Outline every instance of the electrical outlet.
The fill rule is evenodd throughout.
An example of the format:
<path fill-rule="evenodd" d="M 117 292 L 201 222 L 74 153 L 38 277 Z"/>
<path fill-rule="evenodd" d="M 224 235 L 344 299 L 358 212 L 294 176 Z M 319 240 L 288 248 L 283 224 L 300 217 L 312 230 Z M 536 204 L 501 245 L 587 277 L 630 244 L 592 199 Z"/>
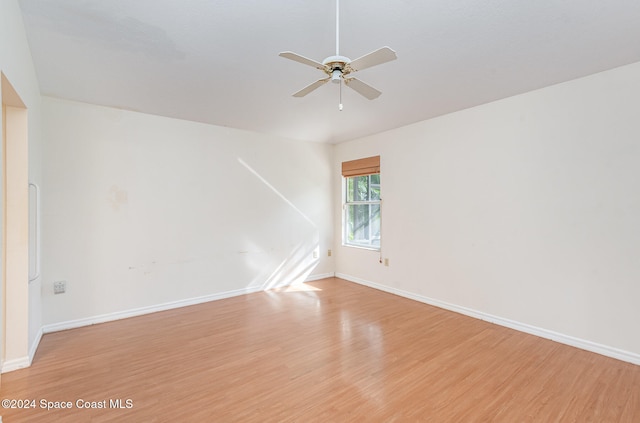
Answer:
<path fill-rule="evenodd" d="M 332 255 L 332 251 L 330 248 L 327 253 L 327 256 L 331 257 Z"/>
<path fill-rule="evenodd" d="M 385 258 L 384 261 L 384 266 L 389 266 L 389 258 Z"/>
<path fill-rule="evenodd" d="M 55 283 L 54 281 L 53 288 L 54 294 L 62 294 L 66 292 L 66 281 L 56 281 Z"/>
<path fill-rule="evenodd" d="M 317 250 L 314 250 L 313 253 L 313 258 L 316 259 L 317 259 L 319 255 Z"/>

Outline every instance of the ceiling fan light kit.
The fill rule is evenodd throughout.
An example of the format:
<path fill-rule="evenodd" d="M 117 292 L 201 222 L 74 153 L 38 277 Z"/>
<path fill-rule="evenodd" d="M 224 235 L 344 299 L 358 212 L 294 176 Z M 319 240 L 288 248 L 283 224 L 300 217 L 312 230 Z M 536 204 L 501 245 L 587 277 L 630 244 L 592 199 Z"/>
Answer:
<path fill-rule="evenodd" d="M 323 85 L 329 81 L 340 85 L 340 95 L 339 110 L 343 110 L 342 103 L 341 84 L 344 80 L 345 85 L 354 90 L 369 100 L 373 100 L 381 95 L 381 91 L 353 77 L 346 78 L 347 76 L 358 71 L 397 59 L 395 51 L 386 46 L 365 55 L 357 59 L 353 60 L 339 54 L 339 0 L 336 0 L 336 55 L 325 58 L 321 63 L 290 51 L 280 52 L 280 56 L 306 65 L 311 66 L 324 72 L 328 77 L 316 81 L 305 87 L 293 94 L 294 97 L 303 97 Z"/>

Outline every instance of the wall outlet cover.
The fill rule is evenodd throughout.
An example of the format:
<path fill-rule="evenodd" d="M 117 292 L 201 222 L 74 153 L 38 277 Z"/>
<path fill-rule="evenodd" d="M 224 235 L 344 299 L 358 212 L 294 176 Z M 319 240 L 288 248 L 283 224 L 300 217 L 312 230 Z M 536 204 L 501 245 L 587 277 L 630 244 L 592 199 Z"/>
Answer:
<path fill-rule="evenodd" d="M 66 292 L 66 281 L 55 281 L 53 285 L 54 294 L 61 294 Z"/>

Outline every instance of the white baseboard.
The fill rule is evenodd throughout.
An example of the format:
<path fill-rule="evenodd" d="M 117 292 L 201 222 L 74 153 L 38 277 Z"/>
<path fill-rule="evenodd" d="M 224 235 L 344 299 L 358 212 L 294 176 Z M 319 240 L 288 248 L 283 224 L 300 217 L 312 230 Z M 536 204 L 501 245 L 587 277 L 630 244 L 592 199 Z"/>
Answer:
<path fill-rule="evenodd" d="M 25 356 L 20 358 L 8 360 L 2 363 L 1 373 L 6 373 L 17 370 L 29 367 L 31 363 L 29 357 Z"/>
<path fill-rule="evenodd" d="M 33 361 L 34 357 L 41 340 L 44 333 L 42 328 L 41 327 L 37 334 L 35 339 L 29 350 L 29 364 L 30 366 Z"/>
<path fill-rule="evenodd" d="M 156 312 L 163 311 L 228 298 L 260 291 L 259 287 L 234 290 L 198 297 L 181 300 L 150 306 L 111 313 L 46 325 L 42 329 L 43 333 L 48 333 L 71 329 L 133 317 Z"/>
<path fill-rule="evenodd" d="M 171 302 L 145 307 L 89 317 L 81 319 L 67 321 L 43 326 L 41 333 L 49 333 L 102 323 L 162 311 L 218 300 L 261 291 L 261 287 L 250 287 L 231 291 L 198 297 Z M 334 277 L 335 273 L 324 273 L 326 274 L 311 275 L 304 280 L 306 282 L 323 279 L 330 277 Z M 35 353 L 34 349 L 33 354 L 29 354 L 32 358 Z"/>
<path fill-rule="evenodd" d="M 310 282 L 319 280 L 329 278 L 335 277 L 335 273 L 331 272 L 332 273 L 328 273 L 313 275 L 311 275 L 306 278 L 304 282 Z"/>
<path fill-rule="evenodd" d="M 42 328 L 40 329 L 37 334 L 35 339 L 28 352 L 28 356 L 10 360 L 3 362 L 0 371 L 0 373 L 6 373 L 17 370 L 25 368 L 30 367 L 43 334 Z"/>
<path fill-rule="evenodd" d="M 640 354 L 630 352 L 563 334 L 523 323 L 507 319 L 464 307 L 394 288 L 379 284 L 341 273 L 336 273 L 335 277 L 410 299 L 458 313 L 478 319 L 558 342 L 564 344 L 634 364 L 640 365 Z"/>

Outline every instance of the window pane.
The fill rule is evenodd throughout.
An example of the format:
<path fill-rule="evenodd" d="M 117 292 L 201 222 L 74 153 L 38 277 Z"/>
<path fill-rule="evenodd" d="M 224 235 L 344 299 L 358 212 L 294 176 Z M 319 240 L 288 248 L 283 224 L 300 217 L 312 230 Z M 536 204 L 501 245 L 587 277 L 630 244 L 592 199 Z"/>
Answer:
<path fill-rule="evenodd" d="M 354 208 L 354 240 L 359 243 L 365 242 L 368 238 L 369 232 L 369 205 L 355 205 Z"/>
<path fill-rule="evenodd" d="M 374 204 L 362 204 L 358 205 L 347 205 L 346 221 L 346 242 L 350 244 L 371 247 L 378 247 L 380 244 L 380 205 Z"/>
<path fill-rule="evenodd" d="M 354 178 L 346 178 L 346 202 L 350 202 L 354 201 L 355 197 L 354 190 L 355 183 L 354 182 Z"/>
<path fill-rule="evenodd" d="M 371 205 L 371 224 L 370 222 L 371 228 L 371 245 L 378 247 L 380 246 L 380 227 L 381 227 L 380 223 L 381 219 L 380 210 L 380 205 L 379 204 L 375 205 Z"/>
<path fill-rule="evenodd" d="M 379 173 L 374 175 L 370 175 L 370 200 L 373 201 L 379 201 L 380 199 L 380 177 Z"/>
<path fill-rule="evenodd" d="M 369 176 L 359 176 L 355 177 L 356 181 L 356 196 L 355 201 L 365 201 L 369 200 Z"/>
<path fill-rule="evenodd" d="M 380 174 L 368 175 L 345 178 L 345 192 L 344 231 L 344 243 L 348 245 L 358 246 L 372 248 L 380 248 Z M 369 204 L 352 204 L 355 202 L 365 202 Z"/>

